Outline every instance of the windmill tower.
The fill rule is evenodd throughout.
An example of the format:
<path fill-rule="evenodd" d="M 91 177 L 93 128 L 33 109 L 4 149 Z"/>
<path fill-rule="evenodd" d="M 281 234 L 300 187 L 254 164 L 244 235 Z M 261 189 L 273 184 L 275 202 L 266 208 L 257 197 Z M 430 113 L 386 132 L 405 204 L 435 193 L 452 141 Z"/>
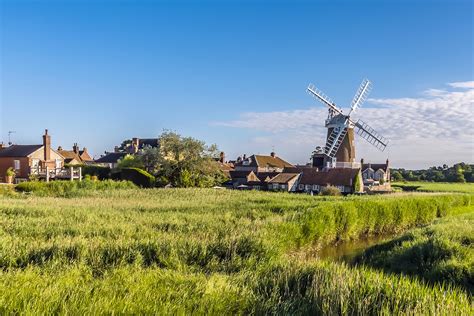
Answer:
<path fill-rule="evenodd" d="M 371 89 L 371 82 L 364 78 L 351 103 L 351 109 L 346 116 L 341 109 L 323 93 L 310 83 L 307 89 L 308 93 L 315 97 L 319 101 L 328 106 L 328 116 L 324 124 L 328 130 L 325 147 L 318 151 L 315 151 L 313 155 L 313 166 L 318 167 L 336 166 L 336 162 L 343 163 L 348 166 L 355 162 L 355 147 L 354 138 L 356 133 L 366 140 L 379 150 L 384 151 L 388 143 L 386 139 L 380 135 L 366 123 L 360 120 L 356 122 L 351 119 L 351 114 L 355 112 L 362 104 L 366 99 Z"/>

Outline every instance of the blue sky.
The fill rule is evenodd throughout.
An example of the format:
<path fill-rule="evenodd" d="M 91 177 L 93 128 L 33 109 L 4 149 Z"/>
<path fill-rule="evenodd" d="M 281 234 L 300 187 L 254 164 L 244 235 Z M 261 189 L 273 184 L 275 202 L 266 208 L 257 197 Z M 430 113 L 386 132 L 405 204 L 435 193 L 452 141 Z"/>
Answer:
<path fill-rule="evenodd" d="M 464 160 L 473 162 L 473 7 L 472 1 L 219 1 L 21 1 L 0 0 L 1 74 L 0 125 L 2 140 L 7 143 L 7 131 L 14 130 L 13 140 L 17 143 L 39 143 L 44 128 L 49 128 L 55 146 L 70 147 L 75 142 L 88 147 L 95 156 L 130 137 L 155 137 L 165 128 L 219 145 L 229 159 L 243 153 L 269 153 L 274 147 L 277 154 L 295 163 L 306 163 L 313 148 L 324 143 L 325 109 L 305 92 L 307 85 L 313 82 L 343 108 L 347 108 L 361 80 L 367 76 L 374 84 L 370 99 L 356 114 L 392 140 L 389 151 L 382 153 L 358 141 L 357 156 L 366 160 L 385 160 L 388 156 L 396 167 L 421 167 Z"/>

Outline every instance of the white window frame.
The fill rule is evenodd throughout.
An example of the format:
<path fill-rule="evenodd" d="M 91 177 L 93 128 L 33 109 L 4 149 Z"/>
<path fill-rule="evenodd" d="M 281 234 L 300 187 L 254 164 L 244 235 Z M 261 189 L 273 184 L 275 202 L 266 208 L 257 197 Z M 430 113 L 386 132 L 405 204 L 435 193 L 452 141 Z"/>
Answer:
<path fill-rule="evenodd" d="M 55 168 L 57 169 L 61 169 L 61 161 L 63 160 L 59 159 L 55 159 Z"/>
<path fill-rule="evenodd" d="M 18 171 L 21 169 L 21 161 L 16 159 L 14 161 L 14 168 L 17 172 Z"/>

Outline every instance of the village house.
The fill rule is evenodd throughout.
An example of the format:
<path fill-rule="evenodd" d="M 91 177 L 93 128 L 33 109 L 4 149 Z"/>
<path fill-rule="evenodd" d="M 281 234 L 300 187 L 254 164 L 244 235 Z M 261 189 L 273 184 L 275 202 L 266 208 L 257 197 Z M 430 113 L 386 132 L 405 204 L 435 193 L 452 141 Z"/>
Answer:
<path fill-rule="evenodd" d="M 301 174 L 302 173 L 280 173 L 268 181 L 268 190 L 277 191 L 281 191 L 294 192 L 297 190 L 298 186 L 298 180 Z"/>
<path fill-rule="evenodd" d="M 43 143 L 35 145 L 13 145 L 6 147 L 0 149 L 0 177 L 2 182 L 5 181 L 6 173 L 10 167 L 14 169 L 16 181 L 28 180 L 31 175 L 39 175 L 48 170 L 55 172 L 59 172 L 64 167 L 64 157 L 57 151 L 51 148 L 51 137 L 46 129 L 43 138 Z"/>
<path fill-rule="evenodd" d="M 233 168 L 237 171 L 254 171 L 255 173 L 264 172 L 282 172 L 284 168 L 289 167 L 293 167 L 293 165 L 286 161 L 276 156 L 275 152 L 271 152 L 270 156 L 264 155 L 253 155 L 249 157 L 243 156 L 238 158 Z"/>
<path fill-rule="evenodd" d="M 114 151 L 112 152 L 107 152 L 99 158 L 93 161 L 94 164 L 101 166 L 108 167 L 112 169 L 117 167 L 119 162 L 127 155 L 134 155 L 138 153 L 146 148 L 155 148 L 159 147 L 159 138 L 153 138 L 142 139 L 135 137 L 130 140 L 123 142 L 121 146 L 115 146 Z"/>
<path fill-rule="evenodd" d="M 319 171 L 313 168 L 304 168 L 299 179 L 297 191 L 309 193 L 320 193 L 326 186 L 333 186 L 339 189 L 342 194 L 350 194 L 358 192 L 363 192 L 363 184 L 361 180 L 361 173 L 360 169 L 350 168 L 332 168 Z M 356 181 L 358 177 L 360 181 Z"/>
<path fill-rule="evenodd" d="M 64 158 L 64 163 L 68 165 L 80 165 L 89 163 L 93 161 L 89 154 L 87 150 L 88 149 L 84 147 L 82 151 L 79 148 L 78 144 L 74 143 L 72 150 L 64 150 L 60 145 L 57 150 Z"/>
<path fill-rule="evenodd" d="M 391 190 L 390 179 L 390 173 L 389 160 L 387 159 L 385 164 L 380 164 L 364 163 L 364 159 L 361 160 L 362 172 L 362 177 L 364 185 L 367 190 L 377 190 L 382 191 L 386 190 L 389 191 Z"/>

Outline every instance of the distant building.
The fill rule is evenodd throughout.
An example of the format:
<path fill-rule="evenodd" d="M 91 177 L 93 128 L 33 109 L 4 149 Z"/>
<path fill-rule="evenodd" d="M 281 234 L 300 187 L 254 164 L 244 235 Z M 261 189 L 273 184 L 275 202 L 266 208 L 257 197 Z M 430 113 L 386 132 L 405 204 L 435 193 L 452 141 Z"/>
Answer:
<path fill-rule="evenodd" d="M 325 187 L 332 186 L 336 187 L 344 194 L 351 194 L 357 192 L 363 192 L 363 184 L 361 178 L 361 173 L 360 169 L 346 168 L 332 168 L 319 171 L 314 168 L 304 168 L 299 179 L 297 191 L 311 193 L 309 192 L 317 193 L 321 192 Z M 358 176 L 360 180 L 358 186 L 356 186 Z"/>
<path fill-rule="evenodd" d="M 16 181 L 27 180 L 31 174 L 43 174 L 47 169 L 54 172 L 62 169 L 64 165 L 64 157 L 57 151 L 51 148 L 51 137 L 46 129 L 43 138 L 43 144 L 31 145 L 13 145 L 0 149 L 0 176 L 4 182 L 7 170 L 11 167 L 15 170 L 15 177 Z"/>
<path fill-rule="evenodd" d="M 269 156 L 263 155 L 253 155 L 249 157 L 244 156 L 238 158 L 234 165 L 235 171 L 254 171 L 255 173 L 262 172 L 282 172 L 284 168 L 289 167 L 293 167 L 293 165 L 277 156 L 273 151 Z"/>
<path fill-rule="evenodd" d="M 95 164 L 102 166 L 111 168 L 112 169 L 117 167 L 120 160 L 124 158 L 128 153 L 124 152 L 109 152 L 104 155 L 98 159 L 94 160 Z"/>
<path fill-rule="evenodd" d="M 268 190 L 277 191 L 282 191 L 293 192 L 297 191 L 299 178 L 301 175 L 301 173 L 280 173 L 268 181 Z"/>
<path fill-rule="evenodd" d="M 375 189 L 375 187 L 380 187 L 377 189 L 384 190 L 390 190 L 390 173 L 389 160 L 387 159 L 385 164 L 380 164 L 364 163 L 364 159 L 361 160 L 362 172 L 362 177 L 364 185 L 367 189 Z"/>

